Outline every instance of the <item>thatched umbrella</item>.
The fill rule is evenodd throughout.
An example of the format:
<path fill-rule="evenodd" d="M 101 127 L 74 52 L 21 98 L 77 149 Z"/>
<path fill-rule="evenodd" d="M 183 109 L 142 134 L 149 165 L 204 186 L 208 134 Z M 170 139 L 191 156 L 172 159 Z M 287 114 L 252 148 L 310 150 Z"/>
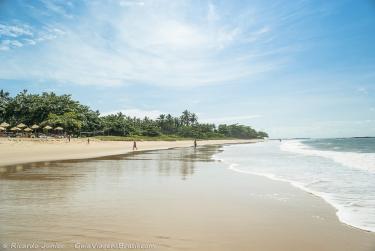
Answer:
<path fill-rule="evenodd" d="M 47 125 L 47 127 L 46 125 L 43 129 L 43 130 L 47 131 L 48 134 L 48 131 L 52 129 L 52 127 Z"/>
<path fill-rule="evenodd" d="M 36 124 L 35 124 L 31 126 L 31 129 L 35 130 L 34 131 L 34 136 L 37 137 L 37 129 L 41 128 Z"/>
<path fill-rule="evenodd" d="M 8 123 L 4 122 L 0 124 L 1 127 L 6 128 L 10 126 Z"/>
<path fill-rule="evenodd" d="M 62 134 L 60 133 L 64 130 L 63 129 L 62 127 L 57 127 L 53 129 L 59 132 L 59 134 Z"/>
<path fill-rule="evenodd" d="M 5 131 L 7 129 L 5 128 L 0 126 L 0 131 Z"/>
<path fill-rule="evenodd" d="M 25 127 L 23 131 L 27 133 L 31 133 L 33 130 L 30 128 L 26 127 L 26 129 Z"/>
<path fill-rule="evenodd" d="M 9 130 L 14 131 L 18 131 L 23 130 L 17 127 L 13 127 Z"/>
<path fill-rule="evenodd" d="M 21 123 L 17 125 L 17 127 L 22 129 L 28 126 L 24 125 L 26 124 Z"/>

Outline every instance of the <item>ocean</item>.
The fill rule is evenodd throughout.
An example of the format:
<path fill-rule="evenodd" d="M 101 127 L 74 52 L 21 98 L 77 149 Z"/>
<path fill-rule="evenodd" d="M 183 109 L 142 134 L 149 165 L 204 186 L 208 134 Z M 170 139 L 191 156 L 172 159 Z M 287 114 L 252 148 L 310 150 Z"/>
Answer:
<path fill-rule="evenodd" d="M 273 141 L 254 144 L 224 146 L 224 151 L 213 157 L 227 164 L 228 168 L 236 172 L 259 175 L 273 179 L 288 182 L 294 186 L 304 190 L 320 197 L 337 209 L 337 215 L 340 221 L 351 226 L 365 230 L 375 232 L 375 138 L 345 138 L 341 139 L 320 139 Z"/>

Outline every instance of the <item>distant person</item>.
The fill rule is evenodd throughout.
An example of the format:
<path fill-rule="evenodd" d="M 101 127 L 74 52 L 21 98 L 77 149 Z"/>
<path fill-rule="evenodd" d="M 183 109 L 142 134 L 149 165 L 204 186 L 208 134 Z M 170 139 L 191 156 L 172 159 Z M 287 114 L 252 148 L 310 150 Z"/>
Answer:
<path fill-rule="evenodd" d="M 87 139 L 87 144 L 90 144 L 90 138 Z"/>
<path fill-rule="evenodd" d="M 194 148 L 197 148 L 197 140 L 195 138 L 194 143 Z"/>
<path fill-rule="evenodd" d="M 69 133 L 68 138 L 68 142 L 72 141 L 71 140 L 71 135 Z"/>
<path fill-rule="evenodd" d="M 136 150 L 137 150 L 137 145 L 135 140 L 133 143 L 133 151 Z"/>
<path fill-rule="evenodd" d="M 282 139 L 279 139 L 280 142 L 282 142 Z"/>

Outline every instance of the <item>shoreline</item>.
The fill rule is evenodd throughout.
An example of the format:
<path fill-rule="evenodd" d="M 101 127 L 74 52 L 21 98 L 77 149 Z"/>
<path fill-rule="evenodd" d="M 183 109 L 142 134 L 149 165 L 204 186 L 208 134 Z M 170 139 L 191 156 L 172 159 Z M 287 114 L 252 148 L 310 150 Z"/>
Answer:
<path fill-rule="evenodd" d="M 30 164 L 34 165 L 38 163 L 46 162 L 65 161 L 74 161 L 95 159 L 107 157 L 109 158 L 121 155 L 134 153 L 135 154 L 140 154 L 148 151 L 163 150 L 193 147 L 193 143 L 191 140 L 171 141 L 137 141 L 138 150 L 132 150 L 132 141 L 109 141 L 91 140 L 89 145 L 85 139 L 72 139 L 70 143 L 65 140 L 40 140 L 20 139 L 16 140 L 0 139 L 0 173 L 8 172 L 8 168 L 14 167 L 18 165 L 26 165 Z M 371 234 L 375 234 L 375 232 L 357 227 L 349 224 L 341 220 L 338 214 L 339 210 L 335 205 L 331 203 L 324 197 L 310 190 L 295 184 L 288 180 L 273 178 L 266 175 L 244 172 L 248 175 L 262 177 L 274 181 L 284 183 L 314 197 L 318 198 L 331 207 L 335 212 L 335 216 L 340 223 L 348 227 Z M 244 144 L 263 142 L 264 140 L 255 139 L 249 140 L 237 140 L 200 140 L 198 146 Z M 15 152 L 9 156 L 9 150 L 13 150 L 22 155 L 22 160 L 14 158 Z M 42 146 L 42 150 L 35 149 L 31 152 L 28 147 Z M 71 153 L 78 147 L 88 147 L 86 148 L 80 148 L 81 152 L 77 153 Z M 237 172 L 239 172 L 231 168 L 227 169 Z M 10 145 L 15 148 L 9 149 Z M 29 155 L 32 152 L 33 156 Z M 95 147 L 89 148 L 91 146 Z"/>
<path fill-rule="evenodd" d="M 375 233 L 374 229 L 367 225 L 362 225 L 356 221 L 353 221 L 351 217 L 342 217 L 349 214 L 345 211 L 345 207 L 335 202 L 329 194 L 321 191 L 310 188 L 306 185 L 291 178 L 282 177 L 276 173 L 268 172 L 262 172 L 258 171 L 244 170 L 237 168 L 238 164 L 234 163 L 228 163 L 228 169 L 238 173 L 254 176 L 263 177 L 270 180 L 278 182 L 284 183 L 314 197 L 318 198 L 331 207 L 335 211 L 335 216 L 340 223 L 348 227 L 364 232 L 374 235 Z"/>
<path fill-rule="evenodd" d="M 361 228 L 350 224 L 343 221 L 342 220 L 338 214 L 339 212 L 339 208 L 337 208 L 335 204 L 330 202 L 328 199 L 321 195 L 317 192 L 310 190 L 291 181 L 283 179 L 278 178 L 274 178 L 270 176 L 254 173 L 241 172 L 232 168 L 228 168 L 228 170 L 231 170 L 238 173 L 242 173 L 253 176 L 265 178 L 272 181 L 284 183 L 288 185 L 313 197 L 317 198 L 321 200 L 326 204 L 330 206 L 335 212 L 335 215 L 338 221 L 343 225 L 352 229 L 375 235 L 375 232 L 370 230 Z"/>
<path fill-rule="evenodd" d="M 373 250 L 375 242 L 373 234 L 349 226 L 339 221 L 332 206 L 321 198 L 287 183 L 252 174 L 246 175 L 230 170 L 218 162 L 207 162 L 220 148 L 206 146 L 195 150 L 190 147 L 153 152 L 146 150 L 135 151 L 134 154 L 142 157 L 122 156 L 104 158 L 112 161 L 103 161 L 95 158 L 84 164 L 80 161 L 58 162 L 36 163 L 26 172 L 16 172 L 4 179 L 2 196 L 7 207 L 14 208 L 3 215 L 6 227 L 2 237 L 6 241 L 11 242 L 16 240 L 23 242 L 29 238 L 28 229 L 32 226 L 32 238 L 38 240 L 53 239 L 65 246 L 69 250 L 74 250 L 70 240 L 74 236 L 81 235 L 79 241 L 88 243 L 100 241 L 109 242 L 121 239 L 154 243 L 163 251 L 168 245 L 169 249 L 202 250 L 244 250 L 311 251 L 350 250 L 367 251 Z M 27 222 L 31 224 L 19 234 L 18 222 Z M 52 223 L 61 226 L 58 234 L 49 231 Z M 33 213 L 33 218 L 43 217 L 43 222 L 30 220 L 30 209 Z M 102 205 L 88 212 L 86 207 L 94 207 L 99 200 Z M 24 210 L 19 204 L 26 203 L 28 209 Z M 8 200 L 9 196 L 15 199 L 15 193 L 20 200 Z M 17 189 L 26 185 L 31 189 Z M 38 199 L 23 200 L 28 196 Z M 46 168 L 36 169 L 39 165 Z M 87 231 L 88 225 L 91 231 Z"/>
<path fill-rule="evenodd" d="M 261 250 L 302 250 L 306 251 L 325 250 L 351 250 L 355 247 L 362 251 L 372 250 L 374 241 L 374 233 L 351 226 L 340 221 L 335 212 L 335 208 L 321 197 L 293 185 L 286 181 L 272 179 L 268 177 L 250 173 L 243 175 L 228 168 L 208 168 L 211 164 L 203 164 L 190 160 L 192 164 L 183 164 L 186 160 L 181 160 L 181 168 L 192 168 L 197 170 L 192 173 L 187 172 L 188 181 L 181 179 L 181 184 L 176 183 L 175 175 L 163 175 L 163 183 L 154 183 L 157 176 L 150 170 L 157 170 L 162 173 L 164 169 L 152 169 L 162 165 L 167 168 L 165 161 L 171 161 L 166 159 L 161 162 L 149 162 L 147 170 L 141 168 L 144 160 L 132 157 L 123 159 L 133 164 L 121 166 L 122 173 L 117 172 L 116 164 L 113 169 L 105 167 L 112 166 L 111 162 L 105 162 L 104 167 L 106 172 L 100 174 L 108 178 L 108 172 L 125 177 L 127 182 L 117 178 L 111 181 L 129 188 L 124 190 L 117 189 L 105 194 L 114 196 L 113 200 L 107 201 L 111 207 L 106 208 L 104 215 L 115 206 L 131 214 L 117 215 L 116 221 L 130 223 L 131 234 L 136 236 L 142 240 L 149 240 L 164 245 L 169 245 L 177 247 L 187 243 L 180 243 L 177 237 L 188 237 L 193 241 L 187 250 L 205 250 L 195 245 L 208 238 L 219 243 L 216 250 L 228 250 L 228 248 L 237 246 L 238 250 L 248 250 L 255 247 Z M 33 175 L 19 173 L 12 176 L 11 180 L 23 182 L 39 180 L 48 187 L 39 193 L 43 196 L 45 190 L 56 190 L 60 182 L 67 182 L 68 187 L 77 183 L 68 181 L 72 179 L 77 179 L 85 185 L 90 184 L 90 189 L 77 190 L 77 194 L 84 193 L 89 193 L 81 198 L 90 198 L 92 182 L 96 181 L 96 176 L 92 169 L 100 168 L 88 165 L 79 165 L 81 159 L 69 159 L 69 168 L 63 170 L 55 166 L 54 161 L 43 163 L 30 163 L 30 171 L 37 166 L 49 167 L 47 172 L 37 173 Z M 149 158 L 159 161 L 150 151 L 162 150 L 195 152 L 191 146 L 191 142 L 187 141 L 177 147 L 163 148 L 152 143 L 136 151 L 128 151 L 123 154 L 132 154 L 150 156 Z M 174 205 L 172 212 L 184 212 L 189 204 L 188 220 L 178 217 L 179 224 L 166 225 L 154 219 L 161 218 L 167 221 L 170 216 L 166 209 L 170 202 Z M 134 226 L 139 226 L 139 221 L 133 220 L 134 207 L 143 210 L 138 216 L 149 217 L 147 222 L 152 222 L 154 229 L 145 231 L 146 226 L 133 230 Z M 210 215 L 213 225 L 217 220 L 221 224 L 228 226 L 224 232 L 214 227 L 205 227 L 200 225 L 201 219 L 195 215 Z M 224 142 L 211 141 L 201 144 L 198 152 L 205 153 L 208 157 L 210 153 L 206 152 L 210 145 L 254 143 L 259 141 Z M 206 230 L 222 236 L 225 240 L 228 232 L 235 240 L 221 242 L 213 236 L 201 237 Z M 147 201 L 164 201 L 157 204 L 159 210 L 153 211 L 147 210 Z M 172 181 L 178 192 L 170 192 L 167 197 L 162 191 L 169 191 L 168 180 Z M 61 176 L 58 182 L 43 183 L 48 179 L 48 175 L 54 178 Z M 190 225 L 197 233 L 185 230 L 179 225 Z M 106 218 L 102 218 L 98 231 L 107 226 Z M 268 244 L 268 237 L 270 233 L 274 236 L 274 244 Z M 67 198 L 75 198 L 68 194 L 78 188 L 74 186 L 68 189 Z M 210 186 L 206 186 L 206 179 L 214 175 L 216 179 L 210 180 Z M 114 225 L 109 229 L 123 229 L 123 224 Z M 253 231 L 252 241 L 248 241 L 246 233 Z M 335 236 L 331 243 L 327 244 L 329 234 Z M 161 238 L 157 236 L 172 236 L 177 232 L 176 238 Z M 206 199 L 198 203 L 192 203 L 202 196 Z M 287 240 L 289 234 L 297 237 L 292 241 Z M 91 157 L 93 162 L 100 161 L 100 157 Z M 288 235 L 285 234 L 284 225 L 288 224 Z M 157 155 L 168 154 L 168 151 L 159 151 Z M 98 217 L 101 213 L 96 212 L 89 217 Z M 79 222 L 81 218 L 73 219 L 67 217 L 74 222 Z M 304 225 L 308 225 L 304 229 L 301 235 L 300 228 Z M 110 155 L 102 156 L 109 159 L 116 158 Z M 86 177 L 91 177 L 90 182 L 85 183 Z M 118 236 L 122 238 L 121 230 L 117 230 Z M 180 202 L 184 205 L 173 204 L 175 200 Z M 77 175 L 76 171 L 86 174 L 83 176 Z M 81 206 L 82 201 L 78 200 L 76 206 Z M 152 184 L 157 184 L 159 193 Z M 44 236 L 46 232 L 39 232 L 40 236 Z M 62 212 L 62 218 L 66 217 L 66 213 Z M 79 217 L 87 217 L 86 212 Z M 35 205 L 39 208 L 40 199 Z M 183 188 L 190 183 L 189 189 Z M 310 243 L 311 247 L 301 244 Z M 202 177 L 195 180 L 191 177 Z M 185 199 L 181 201 L 181 193 Z M 144 200 L 150 197 L 154 200 Z M 295 244 L 299 249 L 293 249 Z M 223 187 L 224 181 L 228 186 Z M 12 165 L 17 169 L 19 165 Z M 129 175 L 134 178 L 128 180 Z M 122 205 L 121 200 L 127 202 Z M 109 202 L 116 201 L 116 205 Z M 132 206 L 128 208 L 130 200 Z M 238 227 L 242 231 L 235 231 Z M 222 245 L 229 245 L 223 249 Z M 345 244 L 348 239 L 351 243 Z M 241 218 L 236 214 L 240 212 Z M 144 189 L 149 192 L 144 194 Z M 139 183 L 141 176 L 143 181 Z M 120 162 L 122 157 L 118 156 Z"/>
<path fill-rule="evenodd" d="M 132 150 L 132 142 L 126 141 L 103 141 L 91 139 L 89 145 L 85 139 L 73 139 L 69 142 L 65 140 L 33 140 L 27 139 L 11 140 L 7 139 L 0 139 L 0 167 L 4 169 L 4 167 L 8 166 L 38 162 L 52 161 L 73 160 L 88 159 L 119 155 L 135 152 L 133 153 L 153 150 L 163 150 L 172 148 L 193 147 L 193 141 L 189 140 L 173 141 L 137 141 L 138 150 Z M 237 140 L 206 140 L 198 141 L 198 146 L 233 144 L 255 143 L 263 141 L 258 139 L 245 140 L 239 139 Z"/>

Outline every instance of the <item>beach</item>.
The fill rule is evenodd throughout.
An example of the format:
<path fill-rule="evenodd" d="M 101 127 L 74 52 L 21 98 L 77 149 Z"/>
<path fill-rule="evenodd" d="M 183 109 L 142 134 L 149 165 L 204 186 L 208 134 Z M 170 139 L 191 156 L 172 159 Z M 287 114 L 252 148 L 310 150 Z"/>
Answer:
<path fill-rule="evenodd" d="M 221 1 L 110 0 L 104 1 L 23 0 L 0 1 L 0 251 L 150 250 L 175 251 L 375 251 L 375 36 L 374 1 L 315 1 L 311 0 Z"/>
<path fill-rule="evenodd" d="M 370 251 L 375 249 L 375 235 L 349 226 L 340 222 L 335 214 L 335 209 L 320 198 L 290 185 L 286 182 L 275 181 L 264 177 L 236 172 L 230 169 L 225 161 L 218 160 L 216 156 L 220 156 L 226 152 L 220 144 L 201 146 L 197 148 L 187 147 L 131 153 L 85 160 L 71 160 L 18 165 L 0 178 L 0 242 L 6 244 L 13 243 L 45 245 L 54 245 L 63 250 L 92 249 L 101 245 L 142 245 L 153 250 L 203 250 L 314 251 L 336 250 L 345 251 Z M 174 141 L 164 148 L 172 147 Z M 180 146 L 187 143 L 179 142 Z"/>
<path fill-rule="evenodd" d="M 133 141 L 102 141 L 91 138 L 89 144 L 86 138 L 80 139 L 72 138 L 70 142 L 66 139 L 38 139 L 0 138 L 0 166 L 10 165 L 33 162 L 58 160 L 83 159 L 122 154 L 133 152 Z M 193 146 L 193 140 L 182 140 L 180 141 L 143 141 L 137 142 L 138 151 L 154 150 L 181 147 L 186 147 Z M 203 140 L 198 142 L 199 145 L 226 144 L 257 142 L 261 140 Z"/>

